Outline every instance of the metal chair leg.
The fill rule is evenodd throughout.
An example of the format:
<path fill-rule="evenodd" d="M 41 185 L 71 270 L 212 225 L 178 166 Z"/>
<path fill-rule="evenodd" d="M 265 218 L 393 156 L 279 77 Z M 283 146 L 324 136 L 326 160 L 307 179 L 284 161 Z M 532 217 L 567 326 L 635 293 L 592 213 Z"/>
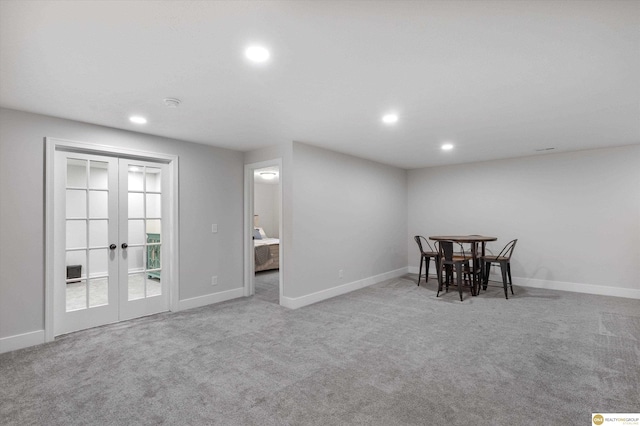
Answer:
<path fill-rule="evenodd" d="M 421 278 L 421 273 L 424 260 L 424 256 L 421 255 L 420 261 L 419 274 L 418 286 L 419 286 Z"/>
<path fill-rule="evenodd" d="M 459 292 L 460 300 L 463 301 L 462 279 L 462 264 L 457 262 L 456 267 L 457 283 Z"/>
<path fill-rule="evenodd" d="M 504 262 L 500 262 L 501 271 L 505 296 L 506 299 L 508 299 L 508 291 L 507 286 L 508 288 L 507 277 L 507 264 Z"/>
<path fill-rule="evenodd" d="M 429 277 L 430 261 L 430 257 L 427 257 L 426 260 L 426 266 L 425 279 L 425 283 L 428 282 Z"/>
<path fill-rule="evenodd" d="M 507 271 L 509 280 L 509 284 L 511 289 L 512 296 L 514 294 L 513 289 L 513 284 L 511 274 L 510 262 L 508 262 L 507 265 Z"/>
<path fill-rule="evenodd" d="M 442 280 L 442 271 L 439 262 L 435 262 L 437 263 L 437 268 L 438 272 L 437 273 L 438 285 L 438 289 L 436 297 L 439 297 L 439 294 L 442 290 L 443 283 Z"/>

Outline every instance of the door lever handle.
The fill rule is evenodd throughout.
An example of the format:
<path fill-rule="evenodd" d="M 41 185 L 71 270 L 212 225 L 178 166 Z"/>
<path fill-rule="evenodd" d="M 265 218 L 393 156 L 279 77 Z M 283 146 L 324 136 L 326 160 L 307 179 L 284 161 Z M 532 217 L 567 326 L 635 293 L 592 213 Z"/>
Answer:
<path fill-rule="evenodd" d="M 125 249 L 129 246 L 128 245 L 127 243 L 122 243 L 121 247 L 123 248 L 121 249 Z"/>
<path fill-rule="evenodd" d="M 112 250 L 115 250 L 117 248 L 116 244 L 112 244 L 108 247 Z"/>

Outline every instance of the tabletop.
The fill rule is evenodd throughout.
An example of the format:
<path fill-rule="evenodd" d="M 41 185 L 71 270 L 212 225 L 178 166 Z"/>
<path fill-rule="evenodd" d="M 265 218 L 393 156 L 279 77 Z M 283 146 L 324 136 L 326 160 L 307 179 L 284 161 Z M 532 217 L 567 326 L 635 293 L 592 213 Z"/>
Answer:
<path fill-rule="evenodd" d="M 439 241 L 447 240 L 462 243 L 484 242 L 491 241 L 496 241 L 497 237 L 490 236 L 474 235 L 458 235 L 454 236 L 430 236 L 429 239 Z"/>

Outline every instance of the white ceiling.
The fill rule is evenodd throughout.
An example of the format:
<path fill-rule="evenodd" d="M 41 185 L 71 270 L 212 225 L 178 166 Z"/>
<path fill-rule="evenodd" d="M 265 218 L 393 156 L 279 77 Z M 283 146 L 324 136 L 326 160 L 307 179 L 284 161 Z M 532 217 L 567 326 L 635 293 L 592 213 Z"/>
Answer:
<path fill-rule="evenodd" d="M 249 1 L 24 1 L 0 0 L 0 106 L 245 151 L 295 140 L 406 168 L 458 163 L 537 154 L 536 149 L 555 147 L 555 152 L 640 143 L 640 1 Z M 242 52 L 249 43 L 261 43 L 271 50 L 271 61 L 261 66 L 248 63 Z M 387 111 L 396 111 L 400 117 L 396 126 L 386 126 L 379 120 Z M 127 121 L 130 114 L 147 116 L 149 123 L 141 127 Z M 168 96 L 183 100 L 179 109 L 168 109 L 162 101 Z M 456 149 L 444 153 L 439 148 L 444 141 L 453 141 Z"/>

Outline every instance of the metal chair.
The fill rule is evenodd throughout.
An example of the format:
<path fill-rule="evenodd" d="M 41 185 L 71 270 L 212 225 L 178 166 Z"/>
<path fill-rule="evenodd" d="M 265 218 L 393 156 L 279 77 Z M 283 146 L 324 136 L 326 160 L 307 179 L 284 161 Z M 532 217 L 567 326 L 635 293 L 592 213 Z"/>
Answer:
<path fill-rule="evenodd" d="M 461 301 L 463 301 L 463 283 L 468 283 L 464 276 L 464 270 L 463 266 L 468 265 L 470 258 L 465 252 L 461 243 L 446 240 L 439 242 L 438 273 L 438 277 L 439 283 L 438 287 L 437 298 L 445 285 L 448 292 L 449 285 L 453 280 L 454 267 L 456 277 L 457 285 Z M 454 243 L 459 246 L 460 252 L 454 253 Z M 473 288 L 470 282 L 469 285 L 473 296 Z M 445 276 L 444 281 L 442 274 L 444 270 Z"/>
<path fill-rule="evenodd" d="M 497 256 L 491 255 L 485 255 L 481 260 L 485 264 L 484 273 L 484 283 L 483 288 L 486 290 L 488 283 L 489 273 L 491 264 L 496 264 L 500 265 L 505 298 L 508 299 L 508 287 L 510 287 L 512 295 L 514 294 L 511 274 L 510 261 L 512 255 L 516 244 L 518 240 L 515 239 L 507 243 Z"/>
<path fill-rule="evenodd" d="M 429 281 L 428 280 L 429 268 L 430 263 L 430 259 L 433 258 L 435 262 L 437 268 L 438 262 L 438 253 L 436 249 L 435 251 L 426 238 L 422 236 L 414 236 L 414 240 L 415 240 L 419 248 L 420 252 L 420 261 L 419 276 L 418 285 L 419 287 L 421 277 L 423 264 L 426 259 L 426 267 L 425 282 Z M 425 251 L 423 244 L 423 240 L 429 250 Z"/>

